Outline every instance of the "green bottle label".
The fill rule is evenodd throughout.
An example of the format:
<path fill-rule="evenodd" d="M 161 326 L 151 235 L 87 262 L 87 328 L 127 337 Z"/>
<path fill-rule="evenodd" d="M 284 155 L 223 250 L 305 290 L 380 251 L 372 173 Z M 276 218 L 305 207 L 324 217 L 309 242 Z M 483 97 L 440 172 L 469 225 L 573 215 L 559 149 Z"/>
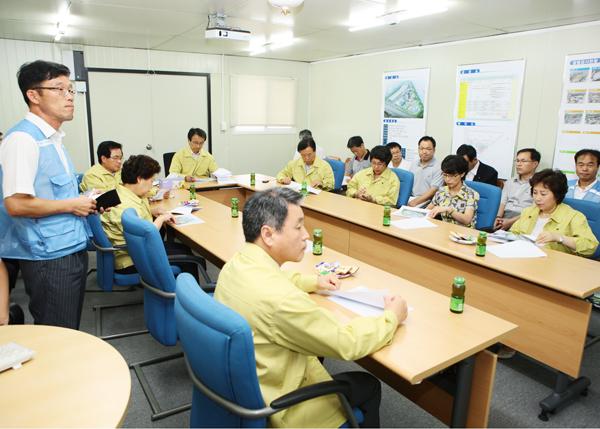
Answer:
<path fill-rule="evenodd" d="M 450 309 L 453 312 L 458 313 L 462 313 L 464 308 L 464 298 L 460 298 L 453 296 L 451 296 Z"/>
<path fill-rule="evenodd" d="M 322 255 L 322 243 L 316 242 L 314 242 L 313 245 L 313 254 L 316 255 Z"/>
<path fill-rule="evenodd" d="M 476 247 L 476 256 L 485 256 L 486 252 L 486 244 L 480 245 L 481 244 L 477 244 Z"/>
<path fill-rule="evenodd" d="M 391 217 L 387 216 L 384 216 L 383 219 L 383 226 L 390 226 L 391 224 Z"/>

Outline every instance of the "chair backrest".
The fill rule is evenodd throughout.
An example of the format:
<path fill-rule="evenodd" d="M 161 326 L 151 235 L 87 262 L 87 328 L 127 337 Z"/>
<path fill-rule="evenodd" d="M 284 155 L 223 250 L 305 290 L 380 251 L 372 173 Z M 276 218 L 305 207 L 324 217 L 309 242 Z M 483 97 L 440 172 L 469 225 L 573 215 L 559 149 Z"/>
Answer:
<path fill-rule="evenodd" d="M 123 213 L 121 219 L 125 239 L 130 256 L 141 278 L 153 287 L 167 293 L 175 293 L 175 277 L 171 269 L 163 243 L 159 232 L 153 223 L 145 219 L 139 218 L 137 212 L 132 208 L 128 208 Z M 173 311 L 174 299 L 161 297 L 145 288 L 144 295 L 144 309 L 146 325 L 153 337 L 166 346 L 176 345 L 177 335 Z"/>
<path fill-rule="evenodd" d="M 498 179 L 496 185 L 498 187 L 501 189 L 505 188 L 504 187 L 505 182 L 502 180 Z"/>
<path fill-rule="evenodd" d="M 600 210 L 597 202 L 570 198 L 565 198 L 562 202 L 570 206 L 574 209 L 584 214 L 592 231 L 598 240 L 600 241 Z M 595 259 L 600 257 L 600 246 L 590 258 Z"/>
<path fill-rule="evenodd" d="M 411 172 L 406 170 L 395 168 L 390 168 L 398 177 L 401 183 L 400 184 L 399 194 L 397 202 L 397 208 L 407 204 L 411 195 L 414 181 L 414 174 Z"/>
<path fill-rule="evenodd" d="M 254 345 L 250 327 L 243 317 L 205 293 L 191 275 L 185 273 L 178 276 L 175 303 L 175 317 L 179 337 L 187 358 L 194 373 L 207 387 L 227 399 L 245 408 L 256 409 L 264 408 L 264 403 L 257 378 Z M 265 427 L 266 419 L 244 419 L 216 404 L 194 387 L 192 405 L 190 427 Z"/>
<path fill-rule="evenodd" d="M 468 181 L 463 182 L 469 187 L 478 192 L 480 197 L 478 202 L 477 215 L 476 229 L 480 229 L 489 228 L 493 226 L 499 210 L 502 192 L 501 188 L 496 186 L 480 182 Z"/>
<path fill-rule="evenodd" d="M 78 173 L 77 175 L 76 173 L 76 177 L 78 186 L 81 184 L 82 180 L 82 179 L 84 175 L 83 173 Z"/>
<path fill-rule="evenodd" d="M 338 160 L 326 158 L 325 160 L 329 163 L 333 171 L 334 175 L 334 189 L 340 189 L 342 185 L 345 171 L 345 167 L 344 163 Z"/>
<path fill-rule="evenodd" d="M 123 274 L 115 273 L 114 264 L 114 254 L 112 251 L 108 252 L 96 251 L 97 265 L 97 282 L 99 287 L 106 292 L 112 292 L 114 283 L 123 286 L 139 285 L 139 276 L 136 274 Z M 92 241 L 102 248 L 111 248 L 112 246 L 103 229 L 101 222 L 100 215 L 89 215 L 87 219 L 93 234 Z"/>
<path fill-rule="evenodd" d="M 163 154 L 163 161 L 165 169 L 164 171 L 165 177 L 169 174 L 169 171 L 172 160 L 173 157 L 176 152 L 168 152 Z"/>

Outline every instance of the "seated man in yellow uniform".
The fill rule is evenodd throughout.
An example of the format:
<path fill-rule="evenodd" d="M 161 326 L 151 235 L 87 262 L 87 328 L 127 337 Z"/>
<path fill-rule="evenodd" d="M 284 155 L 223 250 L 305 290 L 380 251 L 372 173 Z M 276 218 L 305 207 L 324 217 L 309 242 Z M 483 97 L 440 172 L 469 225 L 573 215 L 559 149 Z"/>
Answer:
<path fill-rule="evenodd" d="M 325 161 L 316 155 L 316 143 L 312 138 L 302 139 L 298 145 L 298 151 L 302 157 L 291 161 L 287 165 L 276 177 L 278 182 L 288 186 L 292 180 L 298 183 L 306 182 L 308 186 L 327 191 L 334 189 L 334 175 L 331 166 Z"/>
<path fill-rule="evenodd" d="M 355 174 L 350 182 L 349 181 L 346 196 L 364 201 L 383 205 L 396 206 L 400 187 L 400 182 L 397 175 L 387 167 L 392 158 L 390 147 L 381 145 L 371 149 L 371 167 L 362 170 Z"/>
<path fill-rule="evenodd" d="M 171 213 L 167 213 L 160 207 L 150 208 L 147 195 L 151 188 L 156 175 L 161 169 L 160 164 L 151 157 L 144 155 L 133 155 L 123 164 L 122 176 L 123 184 L 116 187 L 121 203 L 101 216 L 101 220 L 104 231 L 113 246 L 126 245 L 121 219 L 122 213 L 128 208 L 134 208 L 139 217 L 152 222 L 160 230 L 165 223 L 176 223 L 175 216 Z M 122 274 L 133 274 L 137 271 L 127 250 L 115 251 L 114 262 L 115 272 Z M 192 251 L 185 244 L 167 241 L 163 241 L 167 255 L 193 255 Z M 193 263 L 185 262 L 172 264 L 179 266 L 183 272 L 191 273 L 198 281 L 198 269 Z"/>
<path fill-rule="evenodd" d="M 175 153 L 169 169 L 169 173 L 176 173 L 181 177 L 185 177 L 185 181 L 192 182 L 202 179 L 208 179 L 212 173 L 216 171 L 218 167 L 212 155 L 207 151 L 202 149 L 207 137 L 206 132 L 198 128 L 191 128 L 188 133 L 188 142 L 189 146 Z"/>
<path fill-rule="evenodd" d="M 93 189 L 107 191 L 115 188 L 122 183 L 121 178 L 121 168 L 123 159 L 122 144 L 112 141 L 104 141 L 98 146 L 97 151 L 98 159 L 99 163 L 91 167 L 84 175 L 81 183 L 79 187 L 81 194 Z"/>
<path fill-rule="evenodd" d="M 303 258 L 309 236 L 304 226 L 304 215 L 300 206 L 304 196 L 288 188 L 277 187 L 250 195 L 243 208 L 243 227 L 246 244 L 223 268 L 220 273 L 214 297 L 243 316 L 252 328 L 258 377 L 261 391 L 266 405 L 281 396 L 306 386 L 332 379 L 320 362 L 317 356 L 348 360 L 360 359 L 391 343 L 397 328 L 407 317 L 406 303 L 398 294 L 392 298 L 385 297 L 385 310 L 377 317 L 358 317 L 345 324 L 340 323 L 336 316 L 310 299 L 308 292 L 339 289 L 340 281 L 332 274 L 320 276 L 280 270 L 281 265 L 288 261 L 299 262 Z M 269 417 L 268 427 L 339 427 L 347 418 L 337 396 L 330 395 L 305 402 Z M 379 427 L 380 382 L 366 372 L 348 372 L 334 375 L 333 379 L 348 381 L 352 387 L 351 406 L 360 408 L 364 414 L 363 427 Z"/>

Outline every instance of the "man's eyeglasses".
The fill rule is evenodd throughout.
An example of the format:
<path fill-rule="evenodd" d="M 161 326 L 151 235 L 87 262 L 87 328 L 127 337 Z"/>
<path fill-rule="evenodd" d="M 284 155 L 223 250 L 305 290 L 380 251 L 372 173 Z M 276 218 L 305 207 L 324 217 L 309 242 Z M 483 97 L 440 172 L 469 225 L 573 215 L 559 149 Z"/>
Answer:
<path fill-rule="evenodd" d="M 432 151 L 435 149 L 432 147 L 419 147 L 419 150 L 427 151 L 430 152 L 428 151 Z"/>
<path fill-rule="evenodd" d="M 381 167 L 387 165 L 384 163 L 371 161 L 371 165 L 374 167 Z"/>
<path fill-rule="evenodd" d="M 459 174 L 448 174 L 444 173 L 442 174 L 444 179 L 453 179 L 459 176 Z"/>
<path fill-rule="evenodd" d="M 520 159 L 515 159 L 515 163 L 526 163 L 533 162 L 532 160 Z"/>
<path fill-rule="evenodd" d="M 73 98 L 77 98 L 77 92 L 72 89 L 65 88 L 61 87 L 35 87 L 31 89 L 41 89 L 56 90 L 59 94 L 61 96 L 66 97 L 68 94 L 73 96 Z"/>
<path fill-rule="evenodd" d="M 123 159 L 123 157 L 110 157 L 110 159 L 117 161 L 122 161 Z"/>

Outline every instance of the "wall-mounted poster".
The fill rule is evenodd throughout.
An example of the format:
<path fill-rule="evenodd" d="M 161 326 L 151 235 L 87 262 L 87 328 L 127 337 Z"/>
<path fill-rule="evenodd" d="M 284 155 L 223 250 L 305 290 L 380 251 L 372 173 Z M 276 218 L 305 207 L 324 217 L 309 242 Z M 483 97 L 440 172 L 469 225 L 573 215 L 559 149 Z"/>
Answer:
<path fill-rule="evenodd" d="M 507 179 L 511 177 L 520 113 L 525 60 L 457 66 L 457 77 L 452 148 L 452 153 L 456 153 L 457 148 L 463 144 L 472 145 L 477 150 L 478 158 L 481 162 L 493 166 L 498 172 L 498 178 Z"/>
<path fill-rule="evenodd" d="M 382 127 L 382 145 L 391 142 L 396 142 L 401 145 L 403 157 L 410 161 L 418 158 L 418 140 L 425 134 L 427 111 L 427 105 L 429 82 L 429 68 L 425 69 L 413 70 L 383 73 Z"/>
<path fill-rule="evenodd" d="M 559 113 L 556 143 L 553 164 L 553 168 L 558 168 L 566 174 L 569 180 L 576 178 L 574 156 L 578 150 L 586 148 L 600 150 L 600 52 L 587 54 L 567 55 L 565 64 L 562 95 Z"/>

